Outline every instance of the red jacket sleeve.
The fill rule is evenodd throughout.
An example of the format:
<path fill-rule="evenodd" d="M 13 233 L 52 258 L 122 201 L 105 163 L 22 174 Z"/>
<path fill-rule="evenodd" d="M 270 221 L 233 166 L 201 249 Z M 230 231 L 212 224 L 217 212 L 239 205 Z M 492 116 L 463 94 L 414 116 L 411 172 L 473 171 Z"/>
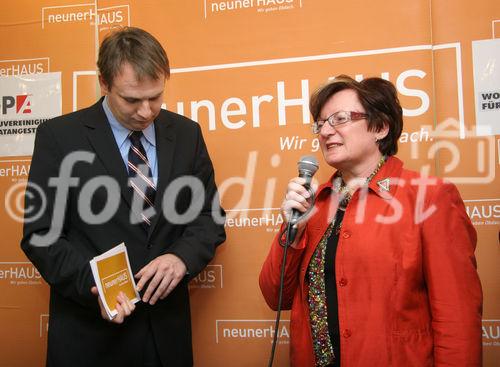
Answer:
<path fill-rule="evenodd" d="M 424 273 L 428 289 L 431 311 L 434 342 L 434 366 L 480 366 L 482 357 L 481 344 L 482 293 L 480 281 L 476 269 L 476 260 L 474 254 L 477 239 L 475 230 L 466 213 L 464 205 L 455 186 L 451 184 L 440 184 L 426 205 L 426 209 L 435 204 L 436 211 L 422 222 L 423 259 Z"/>

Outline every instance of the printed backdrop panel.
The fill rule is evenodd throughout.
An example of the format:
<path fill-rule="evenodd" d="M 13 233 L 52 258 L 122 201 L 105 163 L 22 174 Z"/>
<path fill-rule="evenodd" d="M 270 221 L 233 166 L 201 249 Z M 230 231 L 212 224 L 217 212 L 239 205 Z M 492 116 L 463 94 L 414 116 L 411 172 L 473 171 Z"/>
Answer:
<path fill-rule="evenodd" d="M 45 118 L 89 106 L 100 96 L 95 63 L 99 43 L 113 28 L 130 25 L 144 28 L 156 36 L 168 51 L 173 74 L 166 87 L 165 107 L 200 122 L 216 171 L 216 178 L 228 216 L 226 227 L 228 238 L 212 262 L 191 284 L 195 365 L 206 367 L 225 365 L 260 366 L 267 364 L 273 333 L 280 337 L 274 366 L 288 366 L 289 314 L 285 312 L 278 330 L 274 330 L 274 314 L 265 304 L 256 281 L 271 241 L 283 220 L 279 209 L 288 180 L 297 174 L 296 162 L 303 155 L 315 154 L 321 166 L 315 179 L 325 182 L 333 171 L 323 161 L 316 137 L 311 133 L 307 99 L 317 87 L 338 74 L 348 74 L 359 79 L 376 75 L 395 83 L 404 109 L 405 124 L 398 155 L 410 169 L 427 171 L 457 183 L 469 215 L 478 232 L 477 261 L 484 292 L 483 343 L 484 366 L 493 366 L 500 356 L 500 281 L 498 276 L 500 213 L 499 171 L 500 151 L 498 110 L 498 72 L 488 60 L 497 60 L 500 31 L 500 3 L 489 0 L 443 2 L 421 0 L 402 3 L 396 0 L 343 2 L 336 0 L 204 0 L 182 1 L 152 0 L 21 0 L 2 4 L 0 15 L 0 88 L 0 130 L 13 129 L 4 122 L 15 120 L 10 114 L 35 114 L 35 105 L 51 110 L 35 118 Z M 0 146 L 0 194 L 5 200 L 0 212 L 4 242 L 0 249 L 0 321 L 4 331 L 0 343 L 0 366 L 43 366 L 48 326 L 48 287 L 20 250 L 23 195 L 30 163 L 31 145 L 21 134 L 12 134 Z M 34 98 L 50 90 L 41 80 L 53 77 L 56 93 L 47 93 L 40 102 Z M 6 87 L 13 80 L 31 80 L 37 87 Z"/>
<path fill-rule="evenodd" d="M 61 104 L 61 73 L 44 73 L 25 75 L 7 76 L 0 78 L 0 85 L 2 92 L 2 102 L 0 118 L 0 156 L 31 156 L 37 126 L 45 120 L 61 115 L 62 111 Z"/>

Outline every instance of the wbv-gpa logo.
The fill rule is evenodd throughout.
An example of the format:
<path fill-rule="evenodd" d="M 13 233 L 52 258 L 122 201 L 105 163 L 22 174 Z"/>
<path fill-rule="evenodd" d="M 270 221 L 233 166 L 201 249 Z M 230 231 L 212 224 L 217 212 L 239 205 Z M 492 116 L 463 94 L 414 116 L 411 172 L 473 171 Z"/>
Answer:
<path fill-rule="evenodd" d="M 208 265 L 199 275 L 190 281 L 189 288 L 192 289 L 223 289 L 223 265 Z"/>
<path fill-rule="evenodd" d="M 477 106 L 479 106 L 479 111 L 482 112 L 500 111 L 500 90 L 495 91 L 482 91 L 478 93 L 477 97 L 478 101 Z"/>
<path fill-rule="evenodd" d="M 266 13 L 282 11 L 288 11 L 302 8 L 302 4 L 303 0 L 223 0 L 204 0 L 204 15 L 205 17 L 224 14 L 229 14 L 246 13 L 247 11 L 261 13 Z"/>

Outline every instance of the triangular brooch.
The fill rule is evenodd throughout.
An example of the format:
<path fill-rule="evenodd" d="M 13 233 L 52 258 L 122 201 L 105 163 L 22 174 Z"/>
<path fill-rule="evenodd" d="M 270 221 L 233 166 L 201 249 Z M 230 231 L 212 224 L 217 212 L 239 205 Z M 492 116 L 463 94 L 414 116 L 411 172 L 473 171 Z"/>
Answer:
<path fill-rule="evenodd" d="M 389 192 L 390 190 L 390 178 L 385 178 L 385 179 L 377 181 L 377 184 L 382 192 L 383 191 Z"/>

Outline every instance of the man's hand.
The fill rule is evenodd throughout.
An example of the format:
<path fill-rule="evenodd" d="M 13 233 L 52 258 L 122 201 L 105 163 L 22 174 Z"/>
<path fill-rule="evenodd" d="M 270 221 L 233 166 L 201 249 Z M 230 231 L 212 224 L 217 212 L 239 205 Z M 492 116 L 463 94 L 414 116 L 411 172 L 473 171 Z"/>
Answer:
<path fill-rule="evenodd" d="M 121 324 L 125 319 L 125 317 L 129 316 L 135 309 L 135 304 L 129 300 L 125 293 L 121 292 L 119 294 L 117 297 L 116 309 L 118 313 L 112 320 L 109 320 L 108 316 L 99 296 L 98 295 L 98 291 L 96 286 L 91 288 L 91 293 L 97 296 L 98 302 L 100 309 L 102 318 L 109 321 L 113 323 Z"/>
<path fill-rule="evenodd" d="M 186 266 L 182 260 L 173 254 L 166 254 L 158 257 L 142 268 L 134 277 L 139 280 L 137 284 L 137 290 L 141 291 L 147 282 L 150 281 L 148 286 L 143 296 L 142 301 L 154 305 L 158 299 L 164 299 L 177 285 L 183 278 L 187 271 Z"/>

